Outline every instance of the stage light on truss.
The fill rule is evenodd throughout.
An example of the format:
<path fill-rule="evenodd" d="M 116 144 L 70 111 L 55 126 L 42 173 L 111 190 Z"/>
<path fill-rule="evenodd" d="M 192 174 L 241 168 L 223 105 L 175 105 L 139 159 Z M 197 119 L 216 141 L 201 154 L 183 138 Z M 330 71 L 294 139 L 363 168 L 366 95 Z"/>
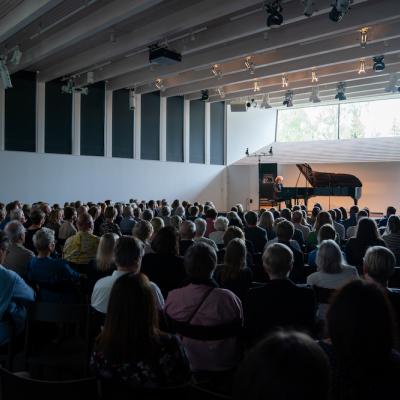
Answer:
<path fill-rule="evenodd" d="M 259 92 L 260 90 L 259 82 L 257 81 L 255 81 L 254 84 L 253 91 L 255 92 Z"/>
<path fill-rule="evenodd" d="M 362 59 L 361 58 L 358 72 L 358 74 L 362 75 L 360 74 L 365 74 L 366 72 L 366 66 L 365 61 L 366 60 Z"/>
<path fill-rule="evenodd" d="M 319 80 L 319 78 L 318 78 L 316 70 L 312 70 L 312 74 L 311 81 L 313 83 L 317 83 Z"/>
<path fill-rule="evenodd" d="M 251 56 L 246 57 L 246 58 L 244 63 L 246 68 L 252 76 L 255 72 L 255 64 L 252 60 Z"/>
<path fill-rule="evenodd" d="M 217 79 L 221 79 L 222 77 L 222 72 L 219 65 L 218 64 L 214 64 L 211 68 L 212 73 Z"/>
<path fill-rule="evenodd" d="M 285 74 L 283 75 L 282 76 L 282 88 L 287 88 L 289 84 L 287 75 Z"/>
<path fill-rule="evenodd" d="M 368 40 L 368 30 L 370 30 L 366 27 L 365 27 L 360 30 L 360 45 L 363 49 L 364 48 L 367 46 Z"/>
<path fill-rule="evenodd" d="M 225 93 L 222 87 L 221 87 L 217 89 L 217 92 L 221 99 L 224 99 L 225 97 Z"/>
<path fill-rule="evenodd" d="M 159 78 L 155 80 L 154 84 L 157 89 L 161 91 L 164 91 L 165 89 L 165 87 L 163 83 L 162 79 Z"/>

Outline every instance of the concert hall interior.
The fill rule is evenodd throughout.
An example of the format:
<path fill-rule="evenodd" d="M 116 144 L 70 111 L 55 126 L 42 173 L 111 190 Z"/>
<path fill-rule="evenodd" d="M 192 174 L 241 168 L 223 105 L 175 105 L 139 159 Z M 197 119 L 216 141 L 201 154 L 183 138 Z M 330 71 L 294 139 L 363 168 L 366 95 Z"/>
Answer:
<path fill-rule="evenodd" d="M 400 231 L 400 0 L 0 0 L 0 400 L 52 399 L 65 400 L 151 399 L 234 400 L 374 400 L 400 397 Z"/>

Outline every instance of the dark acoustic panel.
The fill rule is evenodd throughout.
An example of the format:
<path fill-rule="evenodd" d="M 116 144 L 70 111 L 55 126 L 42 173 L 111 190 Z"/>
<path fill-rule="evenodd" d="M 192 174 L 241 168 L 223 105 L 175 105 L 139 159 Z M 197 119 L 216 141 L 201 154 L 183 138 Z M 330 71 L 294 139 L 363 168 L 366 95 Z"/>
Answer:
<path fill-rule="evenodd" d="M 225 145 L 225 102 L 215 102 L 210 105 L 210 163 L 217 165 L 224 165 Z"/>
<path fill-rule="evenodd" d="M 205 163 L 205 103 L 200 100 L 194 100 L 190 102 L 190 158 L 189 156 L 190 163 Z"/>
<path fill-rule="evenodd" d="M 27 71 L 19 71 L 11 76 L 13 87 L 5 90 L 5 150 L 16 151 L 21 151 L 36 152 L 36 73 Z"/>
<path fill-rule="evenodd" d="M 160 160 L 160 144 L 159 146 L 160 138 L 160 92 L 154 92 L 142 95 L 141 100 L 141 159 L 150 160 Z"/>
<path fill-rule="evenodd" d="M 104 129 L 105 107 L 105 85 L 103 81 L 89 86 L 88 95 L 81 95 L 81 155 L 100 156 L 104 156 Z"/>
<path fill-rule="evenodd" d="M 125 89 L 121 89 L 113 92 L 112 141 L 112 157 L 133 158 L 133 147 L 134 125 L 134 111 L 129 109 L 129 90 Z"/>
<path fill-rule="evenodd" d="M 175 97 L 169 97 L 167 100 L 167 153 L 166 157 L 167 161 L 183 162 L 183 149 L 184 143 L 183 139 L 184 121 L 184 100 L 183 96 L 177 96 Z"/>
<path fill-rule="evenodd" d="M 72 154 L 72 94 L 64 93 L 62 92 L 61 87 L 66 83 L 59 80 L 49 82 L 47 81 L 45 91 L 45 153 Z"/>

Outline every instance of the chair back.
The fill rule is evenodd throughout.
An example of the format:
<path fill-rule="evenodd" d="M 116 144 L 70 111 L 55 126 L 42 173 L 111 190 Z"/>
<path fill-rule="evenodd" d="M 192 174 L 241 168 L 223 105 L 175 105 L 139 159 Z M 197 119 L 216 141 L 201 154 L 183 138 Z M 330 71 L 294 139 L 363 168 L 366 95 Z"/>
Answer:
<path fill-rule="evenodd" d="M 28 399 L 55 400 L 53 399 L 62 400 L 94 400 L 98 399 L 96 382 L 95 378 L 89 378 L 65 381 L 46 381 L 33 379 L 16 374 L 0 367 L 0 398 L 3 400 L 24 400 Z"/>
<path fill-rule="evenodd" d="M 331 299 L 336 290 L 334 289 L 330 289 L 317 286 L 313 286 L 313 289 L 316 296 L 317 303 L 322 304 L 330 304 Z"/>
<path fill-rule="evenodd" d="M 393 274 L 389 280 L 389 284 L 388 286 L 392 288 L 400 288 L 400 267 L 396 267 L 394 268 L 394 272 Z"/>

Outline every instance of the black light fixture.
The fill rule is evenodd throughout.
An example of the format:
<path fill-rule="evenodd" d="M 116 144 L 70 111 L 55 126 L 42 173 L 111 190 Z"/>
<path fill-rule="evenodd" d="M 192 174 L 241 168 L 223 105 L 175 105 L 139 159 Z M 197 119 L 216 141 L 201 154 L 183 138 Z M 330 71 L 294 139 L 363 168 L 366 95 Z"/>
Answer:
<path fill-rule="evenodd" d="M 283 100 L 283 105 L 287 107 L 292 107 L 293 105 L 293 98 L 294 92 L 292 90 L 288 90 L 285 94 L 284 101 Z"/>
<path fill-rule="evenodd" d="M 381 56 L 377 56 L 373 57 L 373 61 L 374 63 L 373 68 L 374 72 L 380 72 L 384 70 L 385 68 L 384 57 L 383 55 Z"/>
<path fill-rule="evenodd" d="M 201 100 L 203 101 L 207 101 L 209 98 L 209 92 L 206 88 L 206 90 L 202 90 L 201 93 Z"/>
<path fill-rule="evenodd" d="M 344 82 L 339 82 L 337 88 L 337 93 L 335 97 L 336 100 L 342 101 L 347 100 L 346 93 L 345 95 L 346 87 L 346 83 Z"/>
<path fill-rule="evenodd" d="M 271 1 L 267 1 L 265 4 L 265 8 L 268 14 L 267 21 L 266 23 L 268 27 L 276 25 L 278 26 L 282 24 L 283 22 L 283 16 L 281 13 L 283 10 L 280 0 L 275 0 Z"/>

